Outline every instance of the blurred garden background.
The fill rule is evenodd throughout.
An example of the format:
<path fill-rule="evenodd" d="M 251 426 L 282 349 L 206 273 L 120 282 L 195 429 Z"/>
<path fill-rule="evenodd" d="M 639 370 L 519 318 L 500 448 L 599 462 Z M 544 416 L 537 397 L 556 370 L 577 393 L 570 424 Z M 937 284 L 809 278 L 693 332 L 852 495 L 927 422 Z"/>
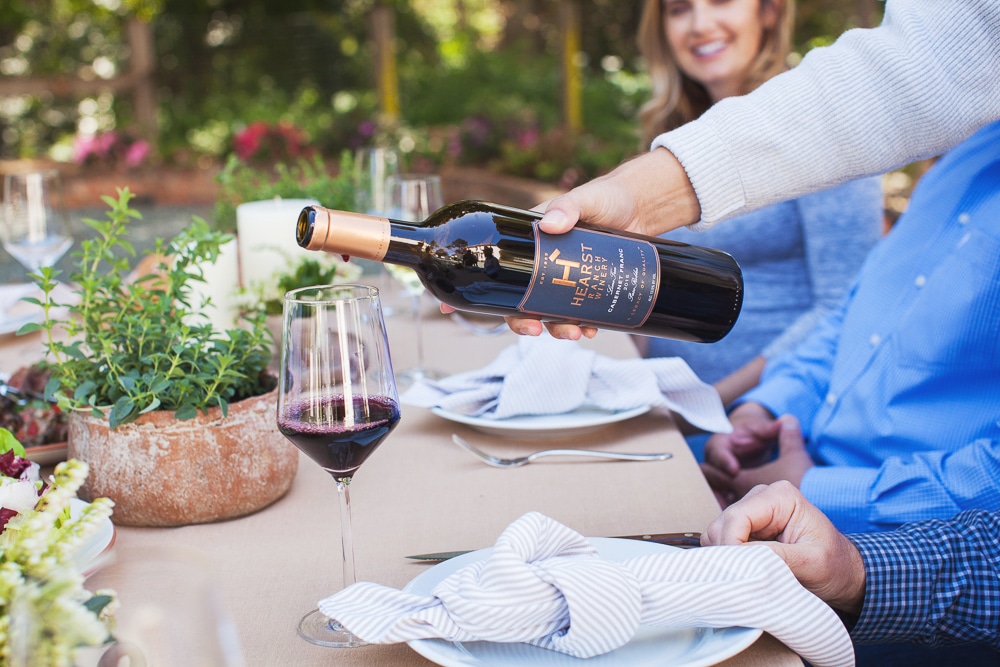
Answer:
<path fill-rule="evenodd" d="M 121 176 L 152 173 L 165 188 L 172 173 L 196 174 L 211 198 L 227 168 L 237 163 L 265 169 L 305 161 L 336 172 L 345 151 L 376 143 L 394 145 L 406 156 L 408 169 L 428 171 L 472 167 L 567 188 L 602 173 L 639 149 L 635 111 L 648 95 L 648 83 L 634 40 L 641 9 L 641 0 L 145 0 L 3 0 L 0 11 L 0 159 L 54 161 L 73 179 L 94 172 Z M 877 25 L 883 5 L 876 0 L 798 0 L 795 59 L 852 27 Z M 197 198 L 202 191 L 190 184 L 187 196 Z"/>

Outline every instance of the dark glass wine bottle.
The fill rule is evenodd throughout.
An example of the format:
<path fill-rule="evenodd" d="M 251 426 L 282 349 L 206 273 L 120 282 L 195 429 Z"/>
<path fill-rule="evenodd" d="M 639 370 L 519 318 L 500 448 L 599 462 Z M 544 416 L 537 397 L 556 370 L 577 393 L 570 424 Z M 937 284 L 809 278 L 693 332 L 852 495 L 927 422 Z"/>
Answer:
<path fill-rule="evenodd" d="M 309 205 L 299 214 L 296 230 L 297 243 L 302 247 L 410 267 L 435 298 L 460 310 L 504 316 L 519 315 L 550 321 L 565 321 L 636 334 L 715 343 L 731 330 L 740 312 L 743 295 L 742 273 L 736 261 L 724 252 L 626 232 L 602 230 L 580 224 L 566 234 L 546 234 L 537 228 L 541 213 L 477 201 L 460 201 L 440 208 L 425 221 L 417 224 Z"/>

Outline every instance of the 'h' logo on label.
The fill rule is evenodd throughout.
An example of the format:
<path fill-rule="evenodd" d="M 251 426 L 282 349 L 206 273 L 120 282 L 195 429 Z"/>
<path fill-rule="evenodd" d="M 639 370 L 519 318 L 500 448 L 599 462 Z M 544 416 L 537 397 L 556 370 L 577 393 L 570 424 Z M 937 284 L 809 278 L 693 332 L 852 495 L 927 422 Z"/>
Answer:
<path fill-rule="evenodd" d="M 561 250 L 557 249 L 549 255 L 549 260 L 558 265 L 563 267 L 563 273 L 562 278 L 554 278 L 552 281 L 553 284 L 571 287 L 576 287 L 576 281 L 569 280 L 572 268 L 580 268 L 580 263 L 574 261 L 558 259 Z"/>

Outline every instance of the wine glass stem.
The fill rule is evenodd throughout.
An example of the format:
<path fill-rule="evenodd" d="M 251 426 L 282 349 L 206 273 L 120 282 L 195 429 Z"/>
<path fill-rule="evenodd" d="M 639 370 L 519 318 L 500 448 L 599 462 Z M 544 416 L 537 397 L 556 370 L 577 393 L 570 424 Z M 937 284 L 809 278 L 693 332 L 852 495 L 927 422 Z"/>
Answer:
<path fill-rule="evenodd" d="M 421 299 L 422 293 L 413 297 L 413 318 L 414 334 L 416 345 L 416 371 L 419 375 L 424 369 L 424 353 L 421 320 Z"/>
<path fill-rule="evenodd" d="M 336 478 L 339 499 L 340 513 L 343 574 L 343 584 L 344 588 L 356 583 L 356 578 L 354 554 L 349 486 L 351 477 Z"/>

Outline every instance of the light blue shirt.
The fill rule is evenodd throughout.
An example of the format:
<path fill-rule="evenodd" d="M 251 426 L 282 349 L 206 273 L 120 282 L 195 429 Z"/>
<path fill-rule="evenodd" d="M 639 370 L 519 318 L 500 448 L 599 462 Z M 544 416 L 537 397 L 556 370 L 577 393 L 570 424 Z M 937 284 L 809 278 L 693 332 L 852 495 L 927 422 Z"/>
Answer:
<path fill-rule="evenodd" d="M 989 125 L 945 156 L 917 185 L 907 211 L 871 254 L 841 308 L 834 310 L 798 348 L 768 363 L 761 384 L 740 400 L 759 402 L 777 415 L 792 413 L 801 421 L 811 454 L 818 465 L 805 474 L 801 491 L 844 531 L 883 531 L 913 520 L 949 517 L 965 509 L 1000 510 L 1000 122 Z"/>
<path fill-rule="evenodd" d="M 666 238 L 722 250 L 731 254 L 739 262 L 744 276 L 745 295 L 740 315 L 732 331 L 719 342 L 707 344 L 652 337 L 638 343 L 646 357 L 682 357 L 703 381 L 715 383 L 756 357 L 772 358 L 795 347 L 815 326 L 822 316 L 838 305 L 855 278 L 866 257 L 881 236 L 883 225 L 883 196 L 880 177 L 853 180 L 841 186 L 770 206 L 700 232 L 683 228 L 667 233 Z"/>

